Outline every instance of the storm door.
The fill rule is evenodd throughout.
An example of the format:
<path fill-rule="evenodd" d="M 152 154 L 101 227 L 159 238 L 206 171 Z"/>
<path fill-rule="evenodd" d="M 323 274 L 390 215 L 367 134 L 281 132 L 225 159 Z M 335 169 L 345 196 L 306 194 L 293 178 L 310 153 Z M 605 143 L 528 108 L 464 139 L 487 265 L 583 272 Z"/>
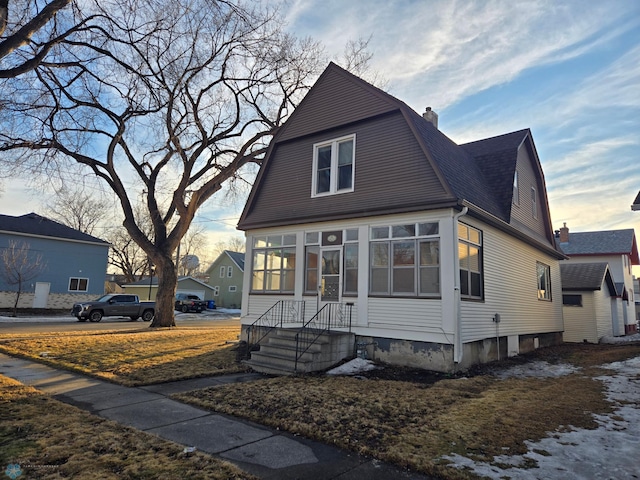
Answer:
<path fill-rule="evenodd" d="M 341 248 L 329 248 L 320 250 L 322 258 L 321 267 L 320 299 L 322 303 L 336 302 L 340 302 L 341 282 Z"/>

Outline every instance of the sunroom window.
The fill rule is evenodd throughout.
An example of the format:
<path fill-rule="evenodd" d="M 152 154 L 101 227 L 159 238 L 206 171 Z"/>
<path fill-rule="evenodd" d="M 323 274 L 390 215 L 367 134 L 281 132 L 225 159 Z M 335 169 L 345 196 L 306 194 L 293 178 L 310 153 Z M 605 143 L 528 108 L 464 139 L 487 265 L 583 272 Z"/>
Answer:
<path fill-rule="evenodd" d="M 415 223 L 371 228 L 370 235 L 370 293 L 374 295 L 409 296 L 438 296 L 440 292 L 440 276 L 438 222 L 430 223 Z"/>
<path fill-rule="evenodd" d="M 255 237 L 253 242 L 252 269 L 252 283 L 251 288 L 252 292 L 279 293 L 289 293 L 294 291 L 295 284 L 296 240 L 296 235 L 273 235 L 267 236 Z"/>

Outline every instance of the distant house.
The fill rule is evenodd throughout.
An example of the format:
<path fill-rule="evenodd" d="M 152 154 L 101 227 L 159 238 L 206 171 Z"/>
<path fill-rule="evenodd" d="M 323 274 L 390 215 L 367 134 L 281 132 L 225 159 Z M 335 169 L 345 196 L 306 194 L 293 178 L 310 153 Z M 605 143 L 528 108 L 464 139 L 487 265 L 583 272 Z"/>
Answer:
<path fill-rule="evenodd" d="M 562 338 L 566 342 L 581 342 L 598 343 L 601 338 L 608 336 L 618 336 L 624 334 L 624 324 L 621 317 L 617 311 L 618 307 L 616 287 L 610 272 L 608 262 L 598 263 L 560 263 L 563 295 L 563 313 L 565 330 Z"/>
<path fill-rule="evenodd" d="M 640 190 L 634 201 L 632 205 L 631 204 L 631 209 L 634 211 L 639 211 L 640 209 Z"/>
<path fill-rule="evenodd" d="M 636 278 L 634 278 L 634 291 L 635 307 L 636 321 L 639 327 L 640 327 L 640 279 Z"/>
<path fill-rule="evenodd" d="M 176 293 L 196 294 L 201 300 L 215 300 L 214 289 L 205 283 L 192 277 L 178 277 Z M 141 300 L 148 300 L 155 301 L 158 289 L 158 276 L 144 278 L 138 281 L 122 285 L 125 293 L 138 295 Z"/>
<path fill-rule="evenodd" d="M 5 249 L 13 242 L 27 245 L 29 250 L 40 255 L 44 261 L 44 269 L 37 277 L 23 285 L 23 293 L 20 300 L 19 308 L 70 309 L 74 302 L 93 299 L 104 293 L 108 257 L 109 243 L 31 212 L 21 216 L 0 215 L 0 250 Z M 0 307 L 6 308 L 13 305 L 15 298 L 15 286 L 7 285 L 0 276 Z"/>
<path fill-rule="evenodd" d="M 565 256 L 556 249 L 549 211 L 544 177 L 531 132 L 527 129 L 458 146 L 437 128 L 437 115 L 429 109 L 421 116 L 403 102 L 331 63 L 272 141 L 237 227 L 246 232 L 248 265 L 245 273 L 242 312 L 243 337 L 272 317 L 275 324 L 285 317 L 288 329 L 331 325 L 332 335 L 350 331 L 366 355 L 382 361 L 450 372 L 476 364 L 561 342 L 563 327 L 559 260 Z M 251 357 L 256 369 L 268 371 L 267 362 L 281 360 L 283 352 L 274 353 L 271 361 L 262 349 Z M 301 351 L 295 361 L 282 369 L 300 368 Z M 276 341 L 265 344 L 271 351 Z M 272 314 L 282 307 L 283 315 Z"/>
<path fill-rule="evenodd" d="M 206 272 L 209 278 L 208 282 L 215 290 L 214 296 L 218 307 L 235 309 L 240 308 L 242 301 L 243 282 L 245 259 L 244 253 L 236 252 L 225 250 L 212 264 Z"/>
<path fill-rule="evenodd" d="M 569 233 L 569 228 L 565 225 L 557 231 L 557 238 L 561 249 L 569 258 L 566 262 L 572 264 L 602 262 L 607 263 L 616 288 L 616 308 L 612 309 L 613 323 L 621 322 L 625 329 L 618 334 L 635 334 L 637 330 L 632 269 L 632 265 L 640 265 L 640 260 L 635 233 L 633 229 Z"/>

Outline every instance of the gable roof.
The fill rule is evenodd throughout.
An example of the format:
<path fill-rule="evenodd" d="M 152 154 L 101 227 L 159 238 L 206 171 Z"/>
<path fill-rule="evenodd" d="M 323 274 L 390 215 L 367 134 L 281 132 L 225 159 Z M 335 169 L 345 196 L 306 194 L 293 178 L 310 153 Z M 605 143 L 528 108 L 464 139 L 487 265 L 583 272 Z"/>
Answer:
<path fill-rule="evenodd" d="M 154 276 L 150 278 L 146 277 L 138 281 L 130 283 L 126 283 L 122 285 L 123 287 L 132 286 L 158 286 L 158 276 Z M 178 283 L 190 280 L 195 282 L 200 285 L 210 290 L 214 290 L 213 287 L 197 279 L 190 276 L 183 276 L 178 278 Z"/>
<path fill-rule="evenodd" d="M 631 208 L 633 211 L 637 211 L 640 210 L 640 191 L 639 191 L 632 205 L 631 204 Z"/>
<path fill-rule="evenodd" d="M 396 205 L 389 201 L 384 205 L 369 206 L 351 207 L 357 215 L 397 213 L 443 208 L 458 208 L 469 207 L 469 213 L 480 217 L 563 258 L 556 250 L 546 196 L 542 172 L 530 131 L 527 129 L 459 146 L 402 101 L 368 83 L 331 62 L 303 100 L 272 140 L 237 227 L 244 230 L 256 228 L 314 221 L 311 215 L 293 206 L 287 211 L 272 212 L 259 200 L 262 187 L 269 183 L 266 179 L 276 156 L 275 151 L 295 139 L 317 138 L 321 133 L 326 137 L 344 129 L 354 130 L 359 121 L 401 116 L 422 156 L 422 163 L 428 165 L 434 181 L 429 187 L 422 185 L 424 195 L 420 198 L 420 192 L 412 197 L 413 202 Z M 540 188 L 540 201 L 545 233 L 544 238 L 534 238 L 510 225 L 511 206 L 513 193 L 513 181 L 519 149 L 524 142 L 529 149 Z M 347 213 L 324 210 L 322 221 L 349 217 Z M 335 202 L 347 202 L 343 197 Z M 401 196 L 389 195 L 390 200 Z M 434 191 L 441 192 L 434 198 Z"/>
<path fill-rule="evenodd" d="M 238 267 L 240 271 L 244 272 L 245 255 L 244 253 L 225 250 L 224 253 L 226 253 L 231 259 Z"/>
<path fill-rule="evenodd" d="M 109 243 L 96 237 L 87 234 L 34 213 L 30 213 L 20 216 L 16 216 L 0 215 L 0 233 L 21 234 L 28 236 L 48 237 L 66 240 L 76 241 L 88 243 L 96 243 L 105 245 L 109 245 Z"/>
<path fill-rule="evenodd" d="M 561 263 L 560 267 L 562 291 L 590 291 L 601 290 L 603 283 L 606 283 L 611 296 L 617 296 L 617 290 L 606 262 L 590 263 Z"/>
<path fill-rule="evenodd" d="M 224 250 L 211 264 L 206 271 L 208 274 L 212 274 L 212 269 L 216 268 L 222 259 L 228 258 L 238 267 L 241 272 L 244 272 L 245 258 L 245 254 L 240 252 L 236 252 L 228 250 Z"/>
<path fill-rule="evenodd" d="M 569 241 L 560 243 L 560 247 L 565 254 L 569 256 L 622 255 L 629 255 L 633 265 L 640 265 L 640 261 L 634 229 L 625 229 L 621 230 L 598 231 L 588 232 L 573 232 L 569 233 Z"/>

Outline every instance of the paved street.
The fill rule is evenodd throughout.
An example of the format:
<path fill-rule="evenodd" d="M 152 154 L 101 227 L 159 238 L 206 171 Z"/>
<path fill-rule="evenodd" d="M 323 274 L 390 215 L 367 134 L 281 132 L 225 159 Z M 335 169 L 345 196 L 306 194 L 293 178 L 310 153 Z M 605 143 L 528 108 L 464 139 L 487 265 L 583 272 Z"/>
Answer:
<path fill-rule="evenodd" d="M 26 316 L 15 318 L 0 315 L 0 337 L 4 334 L 41 333 L 46 332 L 99 331 L 108 330 L 137 330 L 143 328 L 147 328 L 149 324 L 140 320 L 133 322 L 127 317 L 112 317 L 104 318 L 100 323 L 84 322 L 79 322 L 74 316 Z M 230 313 L 214 310 L 208 310 L 199 314 L 195 313 L 176 313 L 176 327 L 198 328 L 215 326 L 226 327 L 240 325 L 239 313 L 234 311 Z"/>

